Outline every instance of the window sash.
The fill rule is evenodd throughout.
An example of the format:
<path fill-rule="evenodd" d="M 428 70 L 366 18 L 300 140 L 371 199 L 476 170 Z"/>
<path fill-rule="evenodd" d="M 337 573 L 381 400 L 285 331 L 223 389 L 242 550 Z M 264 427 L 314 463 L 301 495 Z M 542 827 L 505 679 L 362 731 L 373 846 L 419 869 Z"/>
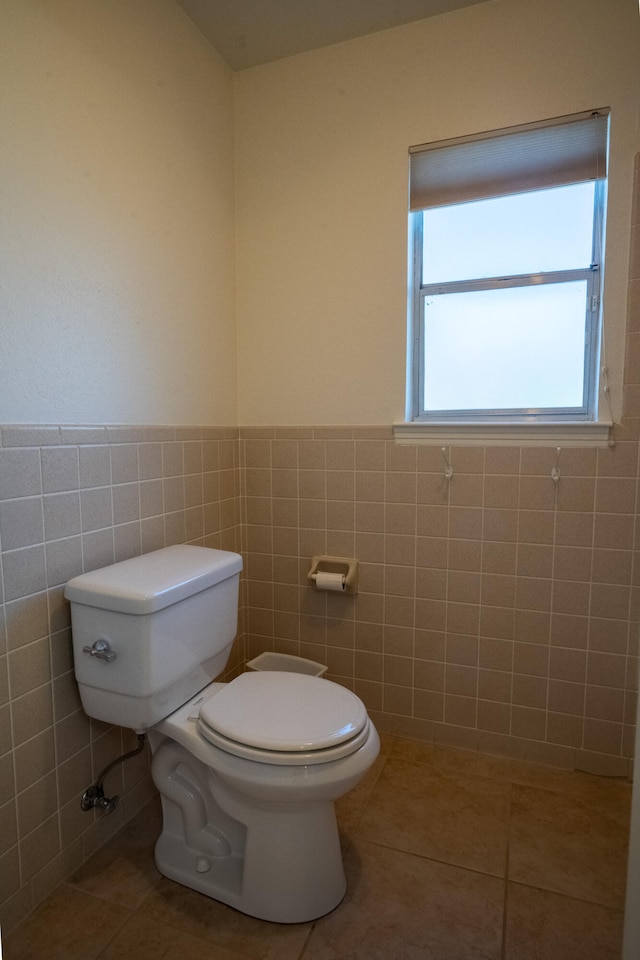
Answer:
<path fill-rule="evenodd" d="M 413 289 L 410 329 L 412 348 L 412 374 L 413 382 L 412 419 L 417 422 L 508 422 L 516 420 L 523 423 L 543 420 L 552 421 L 594 421 L 597 416 L 597 404 L 601 273 L 600 267 L 605 184 L 601 181 L 596 183 L 594 194 L 594 214 L 592 263 L 584 269 L 492 278 L 473 279 L 443 283 L 422 284 L 423 217 L 421 212 L 411 214 L 413 229 L 412 267 Z M 486 290 L 561 282 L 572 280 L 587 280 L 585 321 L 583 403 L 580 407 L 561 408 L 475 409 L 426 410 L 424 406 L 424 379 L 425 299 L 428 295 L 479 290 Z"/>
<path fill-rule="evenodd" d="M 598 271 L 599 267 L 595 264 L 587 268 L 563 271 L 490 278 L 475 280 L 453 281 L 442 283 L 425 284 L 420 286 L 420 295 L 436 295 L 460 292 L 469 292 L 477 290 L 487 290 L 514 287 L 538 286 L 549 283 L 568 282 L 575 280 L 591 280 Z"/>
<path fill-rule="evenodd" d="M 590 387 L 594 380 L 590 374 L 596 352 L 595 331 L 598 325 L 592 321 L 598 310 L 597 284 L 597 270 L 589 268 L 584 270 L 561 271 L 544 275 L 500 278 L 495 281 L 490 280 L 424 285 L 420 291 L 420 325 L 421 329 L 417 401 L 418 406 L 416 419 L 423 421 L 444 419 L 454 421 L 529 419 L 569 419 L 574 420 L 591 419 L 590 411 L 594 405 Z M 544 285 L 568 283 L 574 281 L 586 281 L 585 301 L 586 307 L 582 381 L 583 387 L 582 405 L 576 406 L 497 408 L 424 408 L 425 387 L 425 302 L 429 296 L 457 293 L 506 289 L 539 288 Z"/>

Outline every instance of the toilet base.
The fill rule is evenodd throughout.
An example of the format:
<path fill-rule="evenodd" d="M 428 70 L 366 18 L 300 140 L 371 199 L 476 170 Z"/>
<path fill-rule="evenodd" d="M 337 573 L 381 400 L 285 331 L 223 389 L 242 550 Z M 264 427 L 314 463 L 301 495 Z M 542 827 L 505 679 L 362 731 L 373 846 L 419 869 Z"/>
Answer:
<path fill-rule="evenodd" d="M 162 797 L 163 829 L 155 848 L 156 865 L 161 873 L 171 879 L 256 918 L 279 923 L 307 922 L 334 910 L 344 897 L 346 884 L 333 802 L 279 802 L 260 805 L 239 795 L 220 779 L 215 772 L 172 740 L 162 738 L 154 744 L 153 777 Z"/>

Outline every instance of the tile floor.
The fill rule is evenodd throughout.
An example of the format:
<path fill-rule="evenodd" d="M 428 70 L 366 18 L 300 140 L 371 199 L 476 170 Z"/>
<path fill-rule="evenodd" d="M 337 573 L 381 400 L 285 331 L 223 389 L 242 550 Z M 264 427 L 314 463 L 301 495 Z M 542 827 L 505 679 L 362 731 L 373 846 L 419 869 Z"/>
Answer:
<path fill-rule="evenodd" d="M 472 960 L 620 960 L 630 789 L 628 783 L 385 736 L 381 756 L 364 782 L 338 804 L 338 818 L 344 844 L 348 891 L 343 903 L 329 915 L 312 923 L 289 926 L 257 921 L 159 876 L 153 865 L 152 849 L 159 827 L 159 805 L 153 800 L 121 834 L 56 891 L 5 942 L 5 960 L 24 960 L 44 956 L 51 960 L 162 960 Z"/>

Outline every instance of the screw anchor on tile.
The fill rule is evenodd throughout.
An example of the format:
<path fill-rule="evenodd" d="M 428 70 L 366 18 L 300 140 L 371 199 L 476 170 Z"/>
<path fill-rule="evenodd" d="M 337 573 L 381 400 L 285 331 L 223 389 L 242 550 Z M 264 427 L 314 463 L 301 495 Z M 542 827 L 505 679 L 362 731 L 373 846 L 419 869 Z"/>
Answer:
<path fill-rule="evenodd" d="M 446 447 L 442 446 L 441 451 L 445 465 L 444 475 L 447 481 L 449 481 L 452 479 L 454 472 L 449 458 L 447 455 Z"/>

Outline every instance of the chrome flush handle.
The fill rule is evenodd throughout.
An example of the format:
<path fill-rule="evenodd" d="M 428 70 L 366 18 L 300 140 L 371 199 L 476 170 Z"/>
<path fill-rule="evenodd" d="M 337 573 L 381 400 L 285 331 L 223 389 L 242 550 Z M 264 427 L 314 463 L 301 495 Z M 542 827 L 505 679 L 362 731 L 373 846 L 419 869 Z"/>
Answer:
<path fill-rule="evenodd" d="M 92 646 L 86 645 L 83 647 L 83 651 L 89 654 L 91 657 L 102 660 L 109 663 L 115 660 L 117 655 L 116 652 L 112 651 L 107 641 L 105 640 L 96 640 Z"/>

